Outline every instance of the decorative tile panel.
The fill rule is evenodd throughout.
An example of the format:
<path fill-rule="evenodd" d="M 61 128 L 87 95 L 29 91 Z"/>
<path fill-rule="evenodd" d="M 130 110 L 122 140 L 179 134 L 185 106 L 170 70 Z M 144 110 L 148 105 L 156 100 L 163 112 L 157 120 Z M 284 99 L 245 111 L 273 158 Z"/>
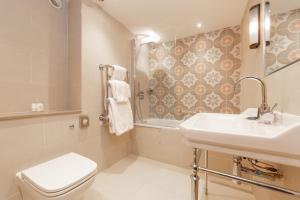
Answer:
<path fill-rule="evenodd" d="M 195 64 L 195 63 L 197 59 L 196 54 L 190 51 L 188 51 L 183 57 L 181 60 L 184 65 L 190 67 L 194 64 Z"/>
<path fill-rule="evenodd" d="M 211 72 L 207 73 L 205 77 L 204 76 L 204 81 L 208 84 L 214 87 L 217 83 L 218 85 L 222 79 L 222 76 L 220 72 L 213 70 Z"/>
<path fill-rule="evenodd" d="M 150 85 L 154 92 L 150 97 L 150 115 L 154 117 L 180 120 L 188 117 L 197 112 L 212 112 L 239 113 L 239 91 L 234 92 L 234 84 L 240 76 L 240 26 L 236 26 L 227 28 L 193 36 L 169 42 L 157 44 L 149 44 L 150 49 L 149 54 L 149 62 L 151 69 Z"/>
<path fill-rule="evenodd" d="M 220 59 L 223 53 L 221 50 L 221 49 L 213 47 L 214 48 L 212 48 L 207 51 L 206 52 L 204 56 L 204 57 L 206 60 L 207 61 L 213 64 Z"/>
<path fill-rule="evenodd" d="M 181 100 L 182 104 L 189 109 L 195 106 L 197 101 L 197 99 L 193 94 L 189 93 L 185 95 L 184 95 L 182 99 Z"/>
<path fill-rule="evenodd" d="M 271 32 L 270 45 L 266 49 L 266 61 L 265 74 L 268 75 L 300 59 L 300 39 L 299 41 L 300 35 L 300 9 L 296 9 L 298 10 L 294 10 L 284 13 L 282 13 L 271 16 Z"/>
<path fill-rule="evenodd" d="M 187 73 L 187 75 L 186 73 L 182 79 L 182 82 L 185 86 L 189 88 L 195 85 L 195 84 L 197 80 L 197 78 L 195 74 L 190 72 Z"/>

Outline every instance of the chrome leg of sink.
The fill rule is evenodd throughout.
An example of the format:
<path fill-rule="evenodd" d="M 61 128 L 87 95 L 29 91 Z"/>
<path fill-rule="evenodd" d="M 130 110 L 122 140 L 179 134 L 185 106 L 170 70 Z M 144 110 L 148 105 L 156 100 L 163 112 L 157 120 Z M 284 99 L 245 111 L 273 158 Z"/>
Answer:
<path fill-rule="evenodd" d="M 198 200 L 199 192 L 198 193 L 199 187 L 199 178 L 198 173 L 199 153 L 199 149 L 195 148 L 193 150 L 193 162 L 192 167 L 191 184 L 191 194 L 192 200 Z"/>
<path fill-rule="evenodd" d="M 204 190 L 205 195 L 208 195 L 208 175 L 205 171 L 204 178 L 205 183 Z M 204 153 L 205 160 L 204 162 L 205 168 L 208 168 L 208 152 L 207 149 Z"/>

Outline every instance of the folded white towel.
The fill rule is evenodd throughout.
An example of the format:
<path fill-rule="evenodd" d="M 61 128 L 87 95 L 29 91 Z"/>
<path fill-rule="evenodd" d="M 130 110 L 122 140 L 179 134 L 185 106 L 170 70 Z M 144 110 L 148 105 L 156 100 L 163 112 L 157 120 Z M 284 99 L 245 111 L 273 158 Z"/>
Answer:
<path fill-rule="evenodd" d="M 114 133 L 119 136 L 128 131 L 132 129 L 133 129 L 134 125 L 133 124 L 133 116 L 130 101 L 129 101 L 122 103 L 117 103 L 115 99 L 113 98 L 108 98 L 109 104 L 109 116 L 110 132 L 113 133 Z"/>
<path fill-rule="evenodd" d="M 111 72 L 111 79 L 114 80 L 121 80 L 121 81 L 125 80 L 127 73 L 127 69 L 123 67 L 116 65 L 111 65 L 113 66 L 113 70 Z"/>
<path fill-rule="evenodd" d="M 119 103 L 123 102 L 127 102 L 129 99 L 131 95 L 131 92 L 129 84 L 128 84 L 124 81 L 114 80 L 110 80 L 109 83 L 111 90 L 112 95 L 115 100 Z"/>

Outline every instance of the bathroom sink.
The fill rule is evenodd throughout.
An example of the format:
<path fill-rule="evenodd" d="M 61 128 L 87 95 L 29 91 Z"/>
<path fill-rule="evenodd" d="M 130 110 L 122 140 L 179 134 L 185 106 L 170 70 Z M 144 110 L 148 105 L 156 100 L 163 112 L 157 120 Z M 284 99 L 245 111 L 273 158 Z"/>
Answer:
<path fill-rule="evenodd" d="M 283 113 L 277 113 L 278 119 L 274 124 L 266 124 L 262 123 L 257 120 L 248 120 L 247 118 L 252 113 L 253 116 L 253 109 L 249 109 L 241 114 L 227 114 L 205 113 L 198 113 L 180 124 L 180 131 L 188 144 L 194 148 L 198 148 L 226 153 L 271 161 L 284 164 L 296 166 L 300 167 L 300 116 Z"/>

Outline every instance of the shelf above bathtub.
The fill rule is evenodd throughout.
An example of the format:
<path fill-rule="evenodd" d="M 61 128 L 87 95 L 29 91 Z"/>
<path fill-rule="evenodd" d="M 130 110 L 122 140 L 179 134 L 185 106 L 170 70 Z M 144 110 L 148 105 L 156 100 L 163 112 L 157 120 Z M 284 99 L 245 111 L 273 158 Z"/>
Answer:
<path fill-rule="evenodd" d="M 28 112 L 10 113 L 4 113 L 0 114 L 0 121 L 18 120 L 32 118 L 48 117 L 53 116 L 63 115 L 67 115 L 80 114 L 81 112 L 81 110 L 62 110 L 60 111 L 53 111 L 35 112 Z"/>

